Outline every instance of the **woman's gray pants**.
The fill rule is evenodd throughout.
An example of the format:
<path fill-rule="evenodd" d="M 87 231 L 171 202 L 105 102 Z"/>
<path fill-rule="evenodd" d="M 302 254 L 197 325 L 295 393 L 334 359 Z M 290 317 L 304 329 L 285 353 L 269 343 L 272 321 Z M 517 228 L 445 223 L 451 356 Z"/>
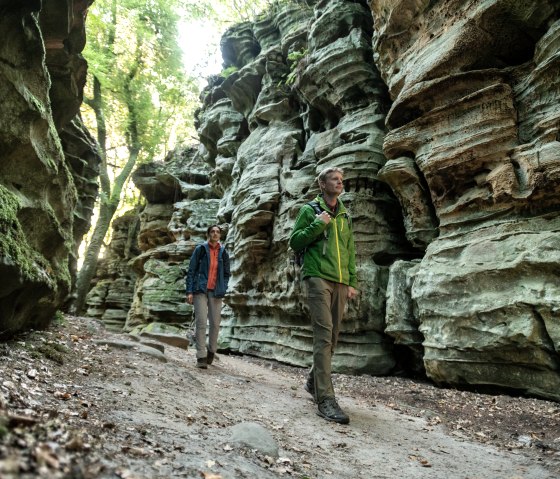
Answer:
<path fill-rule="evenodd" d="M 221 318 L 222 298 L 215 298 L 213 290 L 206 293 L 194 293 L 193 299 L 195 318 L 195 328 L 196 346 L 197 350 L 196 355 L 197 359 L 203 358 L 207 358 L 207 351 L 215 353 L 217 349 L 217 343 Z M 207 320 L 209 325 L 208 332 L 208 345 L 206 348 L 206 328 Z"/>

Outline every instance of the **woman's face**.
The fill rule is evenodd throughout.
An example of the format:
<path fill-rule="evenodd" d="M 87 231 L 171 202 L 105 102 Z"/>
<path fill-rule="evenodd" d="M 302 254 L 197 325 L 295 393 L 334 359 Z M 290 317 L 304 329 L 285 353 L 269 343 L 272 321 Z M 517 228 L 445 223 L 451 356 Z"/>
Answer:
<path fill-rule="evenodd" d="M 217 242 L 220 240 L 221 234 L 221 230 L 217 227 L 213 227 L 208 234 L 208 240 L 213 243 Z"/>

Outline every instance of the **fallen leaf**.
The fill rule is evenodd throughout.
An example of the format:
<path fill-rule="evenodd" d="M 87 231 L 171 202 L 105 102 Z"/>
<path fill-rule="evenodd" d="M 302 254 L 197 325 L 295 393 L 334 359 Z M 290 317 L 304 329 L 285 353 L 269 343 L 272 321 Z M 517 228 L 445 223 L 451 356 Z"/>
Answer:
<path fill-rule="evenodd" d="M 78 451 L 83 450 L 85 449 L 84 444 L 83 438 L 79 435 L 74 435 L 64 446 L 66 450 L 73 451 Z"/>
<path fill-rule="evenodd" d="M 218 474 L 216 474 L 209 472 L 201 472 L 201 476 L 205 479 L 222 479 L 222 476 Z"/>
<path fill-rule="evenodd" d="M 65 401 L 71 399 L 72 396 L 73 395 L 67 392 L 55 391 L 54 396 L 55 398 L 65 400 Z"/>

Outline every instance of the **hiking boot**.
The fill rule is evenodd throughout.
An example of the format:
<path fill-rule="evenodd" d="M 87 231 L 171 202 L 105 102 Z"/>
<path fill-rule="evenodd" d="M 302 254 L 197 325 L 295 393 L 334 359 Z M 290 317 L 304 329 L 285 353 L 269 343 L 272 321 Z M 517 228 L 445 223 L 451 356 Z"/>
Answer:
<path fill-rule="evenodd" d="M 207 364 L 210 365 L 211 365 L 215 357 L 215 353 L 208 351 L 207 354 Z"/>
<path fill-rule="evenodd" d="M 315 389 L 313 376 L 308 376 L 306 383 L 304 385 L 304 389 L 312 396 L 314 401 L 315 401 Z"/>
<path fill-rule="evenodd" d="M 196 367 L 199 368 L 203 369 L 207 369 L 208 364 L 207 362 L 207 358 L 198 358 L 197 360 Z"/>
<path fill-rule="evenodd" d="M 326 398 L 318 404 L 317 414 L 321 416 L 327 420 L 335 422 L 342 424 L 349 424 L 349 418 L 342 410 L 334 397 L 330 397 Z"/>

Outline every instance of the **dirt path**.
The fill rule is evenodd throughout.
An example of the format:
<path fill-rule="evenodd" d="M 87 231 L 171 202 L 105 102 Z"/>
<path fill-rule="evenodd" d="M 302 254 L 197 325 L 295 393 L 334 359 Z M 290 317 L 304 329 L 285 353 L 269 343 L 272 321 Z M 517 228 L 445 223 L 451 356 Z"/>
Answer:
<path fill-rule="evenodd" d="M 54 366 L 50 360 L 29 354 L 32 338 L 8 346 L 0 364 L 3 404 L 9 430 L 0 449 L 0 477 L 145 478 L 196 478 L 217 479 L 297 477 L 302 478 L 346 478 L 515 479 L 551 479 L 560 477 L 560 454 L 551 445 L 556 439 L 560 449 L 560 427 L 557 422 L 541 435 L 553 436 L 545 449 L 519 443 L 515 449 L 472 441 L 464 431 L 450 431 L 449 422 L 424 408 L 405 412 L 411 401 L 401 397 L 412 388 L 425 388 L 413 382 L 391 401 L 372 399 L 383 388 L 390 390 L 392 379 L 337 377 L 335 387 L 343 392 L 338 400 L 352 420 L 347 426 L 330 423 L 316 415 L 310 396 L 303 390 L 303 370 L 249 358 L 221 355 L 207 371 L 195 368 L 194 351 L 165 346 L 166 362 L 126 346 L 129 340 L 124 336 L 107 334 L 89 321 L 75 319 L 62 330 L 52 332 L 47 344 L 65 343 L 69 349 L 63 364 Z M 265 428 L 250 447 L 240 444 L 233 428 L 255 422 Z M 545 401 L 531 400 L 554 418 L 560 415 L 559 405 Z M 264 449 L 269 439 L 278 447 L 278 455 Z M 445 390 L 435 390 L 439 400 L 447 409 Z M 426 394 L 435 394 L 426 385 Z M 482 418 L 478 429 L 484 431 Z"/>

